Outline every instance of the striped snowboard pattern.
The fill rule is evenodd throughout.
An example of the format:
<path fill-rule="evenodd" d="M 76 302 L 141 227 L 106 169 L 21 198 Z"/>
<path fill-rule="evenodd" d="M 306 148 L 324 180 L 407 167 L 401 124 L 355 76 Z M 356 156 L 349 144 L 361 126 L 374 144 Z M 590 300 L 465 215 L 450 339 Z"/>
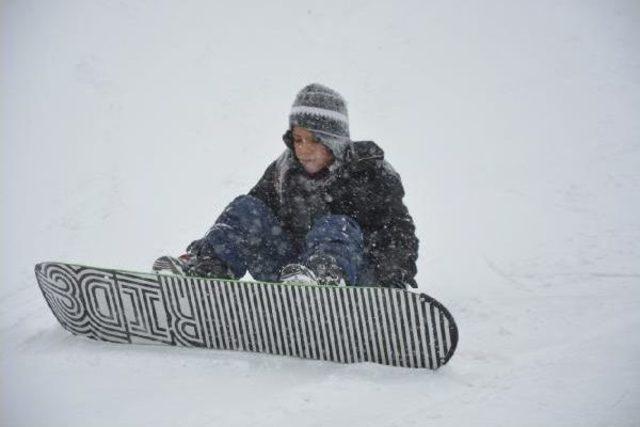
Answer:
<path fill-rule="evenodd" d="M 449 361 L 456 347 L 458 335 L 455 323 L 446 308 L 429 296 L 397 289 L 305 286 L 233 281 L 130 272 L 58 263 L 40 263 L 35 268 L 38 283 L 49 306 L 63 327 L 75 334 L 109 342 L 162 344 L 259 352 L 347 363 L 366 361 L 395 366 L 436 369 Z"/>

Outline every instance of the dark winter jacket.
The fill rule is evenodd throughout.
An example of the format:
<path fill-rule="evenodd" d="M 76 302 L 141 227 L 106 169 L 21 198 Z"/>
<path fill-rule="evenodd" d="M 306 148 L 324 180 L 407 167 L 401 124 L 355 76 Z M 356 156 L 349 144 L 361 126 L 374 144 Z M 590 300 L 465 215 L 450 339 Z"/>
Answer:
<path fill-rule="evenodd" d="M 383 286 L 396 287 L 415 286 L 416 262 L 418 251 L 418 242 L 413 221 L 403 201 L 404 191 L 399 175 L 384 159 L 384 152 L 372 141 L 358 141 L 349 143 L 343 157 L 328 169 L 312 177 L 308 175 L 291 150 L 287 151 L 269 166 L 263 176 L 249 194 L 260 199 L 268 205 L 280 221 L 282 226 L 298 242 L 302 241 L 316 218 L 324 214 L 341 214 L 353 217 L 363 230 L 365 248 L 365 258 L 373 269 L 375 283 Z"/>

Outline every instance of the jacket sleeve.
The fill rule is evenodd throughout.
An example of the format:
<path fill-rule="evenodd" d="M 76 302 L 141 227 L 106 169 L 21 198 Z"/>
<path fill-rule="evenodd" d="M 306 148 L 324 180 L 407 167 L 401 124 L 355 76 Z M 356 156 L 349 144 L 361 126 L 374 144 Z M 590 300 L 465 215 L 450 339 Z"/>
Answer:
<path fill-rule="evenodd" d="M 248 195 L 258 198 L 268 206 L 274 214 L 277 214 L 279 204 L 278 195 L 276 189 L 276 162 L 272 162 L 268 167 L 256 185 L 249 191 Z"/>
<path fill-rule="evenodd" d="M 414 277 L 417 272 L 416 264 L 419 242 L 415 232 L 415 226 L 412 218 L 403 202 L 404 190 L 399 175 L 387 164 L 379 169 L 380 175 L 376 183 L 377 191 L 373 198 L 374 213 L 372 212 L 374 220 L 368 234 L 368 255 L 373 265 L 377 278 L 382 286 L 405 288 L 406 286 L 417 287 Z"/>

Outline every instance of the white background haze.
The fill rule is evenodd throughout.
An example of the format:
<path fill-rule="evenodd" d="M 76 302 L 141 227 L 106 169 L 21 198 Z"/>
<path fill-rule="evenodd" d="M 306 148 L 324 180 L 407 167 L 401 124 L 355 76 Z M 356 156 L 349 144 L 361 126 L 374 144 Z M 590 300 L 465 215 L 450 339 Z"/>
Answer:
<path fill-rule="evenodd" d="M 0 3 L 0 139 L 2 143 L 2 245 L 0 295 L 0 424 L 9 426 L 220 425 L 336 426 L 513 425 L 637 425 L 640 417 L 640 3 L 636 1 L 157 1 L 4 1 Z M 38 289 L 33 272 L 35 262 L 54 260 L 146 271 L 158 255 L 181 252 L 192 239 L 200 237 L 234 196 L 247 192 L 284 148 L 281 138 L 295 92 L 314 81 L 338 90 L 348 101 L 352 139 L 375 139 L 402 177 L 421 245 L 417 279 L 421 290 L 442 301 L 457 319 L 462 339 L 450 364 L 435 373 L 367 364 L 345 365 L 247 353 L 101 343 L 70 335 L 57 324 Z"/>

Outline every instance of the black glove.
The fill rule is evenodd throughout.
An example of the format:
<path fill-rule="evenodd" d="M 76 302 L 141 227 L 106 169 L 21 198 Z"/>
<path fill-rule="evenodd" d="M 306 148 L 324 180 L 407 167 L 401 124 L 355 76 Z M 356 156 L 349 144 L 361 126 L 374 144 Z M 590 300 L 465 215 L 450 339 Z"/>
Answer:
<path fill-rule="evenodd" d="M 204 238 L 202 239 L 194 240 L 188 245 L 187 250 L 186 248 L 187 253 L 197 256 L 201 255 L 201 254 L 206 243 L 205 244 Z"/>
<path fill-rule="evenodd" d="M 404 271 L 400 270 L 394 270 L 387 273 L 382 274 L 379 279 L 381 286 L 386 287 L 404 289 L 408 287 L 417 288 L 417 283 L 413 277 L 408 277 Z"/>

